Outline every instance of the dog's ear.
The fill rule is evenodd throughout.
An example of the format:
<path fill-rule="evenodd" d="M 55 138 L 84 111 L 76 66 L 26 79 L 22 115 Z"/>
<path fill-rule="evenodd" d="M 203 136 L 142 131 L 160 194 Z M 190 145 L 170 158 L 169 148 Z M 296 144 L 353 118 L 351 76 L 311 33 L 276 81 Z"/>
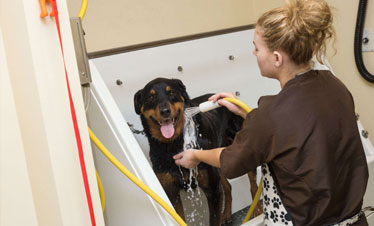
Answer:
<path fill-rule="evenodd" d="M 143 90 L 139 90 L 134 96 L 134 102 L 135 112 L 139 115 L 141 113 L 141 109 L 143 101 Z"/>
<path fill-rule="evenodd" d="M 186 88 L 182 81 L 178 79 L 172 79 L 172 80 L 176 85 L 176 86 L 181 93 L 185 101 L 186 101 L 190 100 L 186 90 Z"/>

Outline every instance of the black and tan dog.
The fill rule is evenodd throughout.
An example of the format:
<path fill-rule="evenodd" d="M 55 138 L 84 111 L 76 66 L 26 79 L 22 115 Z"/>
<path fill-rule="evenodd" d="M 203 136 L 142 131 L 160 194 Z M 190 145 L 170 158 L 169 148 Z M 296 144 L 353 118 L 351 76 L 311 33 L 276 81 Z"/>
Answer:
<path fill-rule="evenodd" d="M 231 220 L 231 205 L 232 201 L 231 192 L 231 186 L 225 177 L 221 175 L 220 170 L 203 163 L 199 164 L 197 177 L 189 181 L 189 170 L 181 168 L 181 171 L 174 162 L 173 156 L 183 150 L 184 138 L 183 139 L 184 119 L 184 112 L 186 108 L 196 106 L 205 101 L 212 95 L 207 94 L 190 100 L 184 85 L 180 80 L 176 79 L 157 78 L 151 81 L 142 89 L 137 92 L 134 97 L 134 104 L 136 113 L 140 115 L 144 130 L 149 142 L 150 150 L 150 157 L 153 169 L 172 204 L 179 215 L 184 219 L 184 213 L 179 191 L 182 189 L 187 189 L 190 183 L 192 188 L 196 188 L 196 183 L 203 190 L 207 198 L 209 209 L 209 220 L 211 226 L 218 226 Z M 193 117 L 198 129 L 197 143 L 201 149 L 210 149 L 229 145 L 232 141 L 236 133 L 241 127 L 243 119 L 233 114 L 223 107 L 204 113 L 200 113 Z"/>

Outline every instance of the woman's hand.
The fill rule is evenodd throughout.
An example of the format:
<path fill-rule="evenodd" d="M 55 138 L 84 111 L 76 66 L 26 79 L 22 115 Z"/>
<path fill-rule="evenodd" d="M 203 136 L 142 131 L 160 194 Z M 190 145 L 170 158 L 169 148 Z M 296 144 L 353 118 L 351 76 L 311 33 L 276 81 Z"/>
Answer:
<path fill-rule="evenodd" d="M 223 99 L 223 98 L 227 97 L 234 98 L 236 99 L 237 97 L 232 93 L 217 93 L 209 98 L 208 100 L 214 102 L 214 103 L 218 101 L 219 104 L 226 107 L 229 110 L 235 114 L 240 116 L 245 119 L 247 115 L 247 113 L 245 110 L 238 106 L 230 102 Z"/>
<path fill-rule="evenodd" d="M 191 169 L 196 167 L 200 162 L 196 157 L 195 153 L 201 150 L 192 149 L 188 149 L 172 157 L 175 159 L 175 163 L 185 168 L 189 168 Z"/>

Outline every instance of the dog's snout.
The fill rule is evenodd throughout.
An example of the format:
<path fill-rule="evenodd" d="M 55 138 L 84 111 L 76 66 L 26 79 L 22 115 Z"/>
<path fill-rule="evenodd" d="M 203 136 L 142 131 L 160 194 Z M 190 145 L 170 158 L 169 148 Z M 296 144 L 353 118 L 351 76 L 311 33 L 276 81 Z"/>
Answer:
<path fill-rule="evenodd" d="M 165 118 L 170 117 L 171 113 L 171 110 L 169 104 L 170 103 L 164 102 L 163 103 L 159 105 L 160 113 L 161 116 Z"/>
<path fill-rule="evenodd" d="M 169 117 L 171 113 L 171 111 L 169 107 L 167 106 L 168 107 L 161 108 L 160 112 L 161 116 L 165 117 Z"/>

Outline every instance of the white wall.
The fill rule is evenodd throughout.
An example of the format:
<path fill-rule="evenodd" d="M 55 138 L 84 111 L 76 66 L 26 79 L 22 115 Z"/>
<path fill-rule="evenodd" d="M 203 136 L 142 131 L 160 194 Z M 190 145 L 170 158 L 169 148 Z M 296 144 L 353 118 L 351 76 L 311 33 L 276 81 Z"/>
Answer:
<path fill-rule="evenodd" d="M 25 225 L 36 226 L 38 225 L 31 188 L 29 176 L 27 170 L 26 159 L 18 120 L 12 91 L 9 76 L 4 50 L 1 27 L 0 28 L 0 110 L 0 161 L 0 225 L 14 226 L 19 225 Z"/>

